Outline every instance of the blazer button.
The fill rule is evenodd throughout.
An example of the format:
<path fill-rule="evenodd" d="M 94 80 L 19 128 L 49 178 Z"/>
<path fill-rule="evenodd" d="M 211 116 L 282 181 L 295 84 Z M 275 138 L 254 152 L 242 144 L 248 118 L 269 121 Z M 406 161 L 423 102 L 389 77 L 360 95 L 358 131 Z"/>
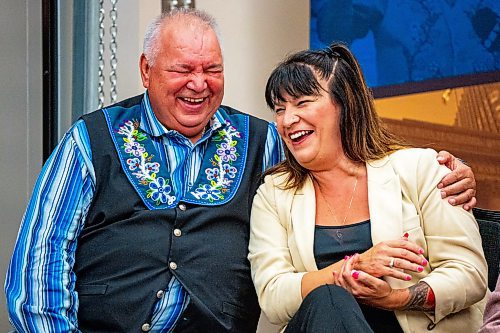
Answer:
<path fill-rule="evenodd" d="M 175 270 L 177 269 L 177 264 L 174 262 L 170 262 L 169 265 L 170 269 Z"/>
<path fill-rule="evenodd" d="M 151 330 L 151 328 L 150 324 L 146 323 L 145 323 L 141 326 L 141 330 L 144 332 L 147 332 Z"/>
<path fill-rule="evenodd" d="M 159 300 L 160 299 L 164 296 L 165 292 L 163 290 L 159 290 L 158 292 L 157 290 L 156 296 Z"/>
<path fill-rule="evenodd" d="M 181 230 L 179 229 L 174 229 L 174 230 L 173 232 L 176 237 L 180 237 L 182 234 Z"/>
<path fill-rule="evenodd" d="M 181 211 L 185 211 L 187 207 L 186 206 L 185 204 L 179 204 L 179 208 Z"/>

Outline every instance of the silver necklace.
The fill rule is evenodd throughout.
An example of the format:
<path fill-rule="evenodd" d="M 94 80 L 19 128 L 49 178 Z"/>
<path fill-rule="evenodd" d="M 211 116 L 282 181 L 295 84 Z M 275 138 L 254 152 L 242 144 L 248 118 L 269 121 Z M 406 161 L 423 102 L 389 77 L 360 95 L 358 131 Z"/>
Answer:
<path fill-rule="evenodd" d="M 352 193 L 350 198 L 349 203 L 346 214 L 342 222 L 341 226 L 345 225 L 348 215 L 349 215 L 353 200 L 356 191 L 358 180 L 358 176 L 356 175 Z M 320 193 L 321 197 L 325 203 L 329 212 L 333 217 L 334 218 L 337 225 L 339 225 L 339 224 L 333 209 L 328 202 L 325 197 L 321 189 L 321 185 L 317 182 L 319 191 Z"/>

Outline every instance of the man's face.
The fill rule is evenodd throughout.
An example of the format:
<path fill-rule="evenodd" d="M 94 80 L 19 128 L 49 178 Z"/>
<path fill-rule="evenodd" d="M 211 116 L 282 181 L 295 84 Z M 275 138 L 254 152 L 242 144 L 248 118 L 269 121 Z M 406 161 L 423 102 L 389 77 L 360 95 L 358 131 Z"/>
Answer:
<path fill-rule="evenodd" d="M 169 129 L 176 130 L 196 143 L 201 136 L 204 128 L 220 105 L 223 97 L 224 89 L 223 63 L 221 49 L 215 33 L 212 29 L 197 22 L 183 21 L 179 20 L 163 27 L 158 41 L 159 45 L 159 50 L 152 66 L 144 56 L 141 57 L 141 74 L 144 87 L 147 88 L 152 108 L 160 122 Z"/>

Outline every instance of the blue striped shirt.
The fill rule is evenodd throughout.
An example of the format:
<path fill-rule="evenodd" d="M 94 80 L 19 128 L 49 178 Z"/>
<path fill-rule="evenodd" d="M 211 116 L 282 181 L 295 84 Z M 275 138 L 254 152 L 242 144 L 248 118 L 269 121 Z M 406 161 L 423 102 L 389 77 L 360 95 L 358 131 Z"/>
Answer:
<path fill-rule="evenodd" d="M 22 221 L 14 251 L 6 276 L 5 289 L 10 319 L 13 326 L 20 332 L 79 332 L 77 319 L 78 303 L 78 296 L 75 290 L 76 276 L 72 269 L 74 264 L 77 239 L 83 227 L 94 194 L 96 181 L 92 160 L 90 141 L 85 123 L 80 119 L 69 130 L 44 165 L 34 188 L 33 193 Z M 199 141 L 194 144 L 176 131 L 166 129 L 158 120 L 153 112 L 146 91 L 143 103 L 145 112 L 141 115 L 141 128 L 152 136 L 154 144 L 162 160 L 167 163 L 173 185 L 178 193 L 186 193 L 197 177 L 210 136 L 224 121 L 222 113 L 216 112 L 210 122 L 210 127 Z M 155 305 L 151 325 L 151 332 L 169 332 L 173 327 L 190 301 L 189 295 L 174 276 L 169 283 L 164 294 Z M 263 170 L 283 159 L 283 148 L 274 124 L 269 124 L 265 151 L 262 163 Z"/>

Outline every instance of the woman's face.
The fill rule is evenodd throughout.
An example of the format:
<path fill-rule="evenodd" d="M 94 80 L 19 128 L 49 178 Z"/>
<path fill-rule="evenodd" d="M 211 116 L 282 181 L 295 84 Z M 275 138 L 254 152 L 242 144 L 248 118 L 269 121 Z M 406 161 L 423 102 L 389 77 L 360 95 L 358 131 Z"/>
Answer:
<path fill-rule="evenodd" d="M 323 89 L 320 95 L 306 96 L 295 98 L 285 95 L 286 102 L 279 102 L 275 105 L 276 119 L 278 131 L 290 151 L 301 166 L 312 171 L 320 171 L 332 165 L 332 161 L 342 154 L 342 149 L 339 124 L 340 107 L 332 101 L 326 89 L 327 83 L 323 80 L 319 80 Z"/>

